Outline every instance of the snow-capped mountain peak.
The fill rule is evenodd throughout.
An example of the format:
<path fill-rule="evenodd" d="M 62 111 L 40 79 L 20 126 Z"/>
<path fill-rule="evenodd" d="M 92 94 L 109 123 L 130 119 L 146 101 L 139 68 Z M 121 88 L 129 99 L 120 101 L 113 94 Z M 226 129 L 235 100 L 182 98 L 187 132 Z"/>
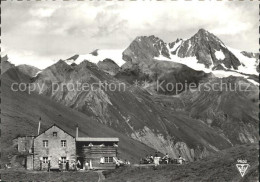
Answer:
<path fill-rule="evenodd" d="M 123 53 L 123 58 L 128 64 L 127 68 L 131 64 L 143 64 L 148 63 L 151 61 L 169 61 L 184 64 L 193 69 L 206 72 L 215 74 L 215 76 L 220 77 L 226 77 L 231 75 L 236 76 L 241 76 L 247 78 L 251 75 L 258 76 L 259 69 L 257 67 L 259 60 L 256 54 L 238 51 L 227 46 L 216 36 L 208 31 L 204 29 L 200 29 L 198 32 L 188 39 L 184 40 L 182 39 L 178 39 L 171 43 L 166 43 L 162 40 L 157 37 L 153 36 L 147 36 L 137 37 Z"/>

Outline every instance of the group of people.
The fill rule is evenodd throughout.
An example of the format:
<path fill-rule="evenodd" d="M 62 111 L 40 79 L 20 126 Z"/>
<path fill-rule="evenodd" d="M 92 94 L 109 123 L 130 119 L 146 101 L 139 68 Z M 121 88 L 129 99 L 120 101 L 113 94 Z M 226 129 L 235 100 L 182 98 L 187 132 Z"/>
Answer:
<path fill-rule="evenodd" d="M 75 168 L 77 171 L 82 169 L 86 170 L 90 170 L 93 169 L 92 165 L 92 161 L 90 160 L 85 162 L 83 166 L 83 164 L 84 163 L 79 160 L 77 160 L 75 167 Z"/>
<path fill-rule="evenodd" d="M 163 160 L 166 160 L 168 164 L 169 160 L 169 157 L 167 153 L 166 154 L 166 155 L 161 158 L 161 156 L 160 158 L 157 151 L 153 157 L 152 153 L 151 155 L 146 155 L 146 157 L 141 159 L 140 163 L 141 162 L 145 161 L 143 162 L 145 163 L 149 163 L 147 164 L 155 163 L 154 161 L 156 160 L 157 163 L 157 160 L 159 160 L 159 162 Z"/>
<path fill-rule="evenodd" d="M 168 154 L 167 152 L 162 158 L 162 162 L 166 164 L 169 164 L 171 159 Z M 186 161 L 185 158 L 183 158 L 180 154 L 178 160 L 177 158 L 177 163 L 180 164 L 182 164 Z"/>
<path fill-rule="evenodd" d="M 150 155 L 146 155 L 145 159 L 143 159 L 149 163 L 153 163 L 154 162 L 154 158 L 152 154 Z M 141 160 L 142 160 L 142 159 L 141 158 Z"/>
<path fill-rule="evenodd" d="M 169 164 L 169 160 L 170 160 L 168 153 L 167 153 L 162 157 L 162 161 L 166 163 L 167 164 Z"/>
<path fill-rule="evenodd" d="M 140 163 L 143 164 L 155 164 L 155 166 L 158 166 L 160 164 L 166 164 L 173 163 L 182 164 L 186 161 L 185 158 L 183 158 L 180 154 L 178 159 L 174 159 L 174 160 L 169 157 L 168 153 L 167 153 L 162 157 L 160 157 L 158 152 L 156 152 L 154 156 L 152 155 L 146 155 L 146 157 L 141 159 Z"/>
<path fill-rule="evenodd" d="M 124 162 L 118 158 L 115 158 L 116 165 L 117 167 L 130 165 L 131 164 L 130 161 L 125 160 Z"/>
<path fill-rule="evenodd" d="M 67 160 L 64 162 L 63 163 L 60 159 L 58 162 L 58 167 L 60 168 L 57 168 L 61 171 L 65 171 L 63 170 L 69 171 L 70 169 L 69 160 Z M 49 172 L 51 169 L 51 160 L 49 160 L 45 163 L 47 163 L 47 171 Z M 43 170 L 43 163 L 41 159 L 40 161 L 40 169 L 38 170 Z"/>
<path fill-rule="evenodd" d="M 185 158 L 184 158 L 179 155 L 178 162 L 180 164 L 184 164 L 182 163 L 186 162 Z"/>
<path fill-rule="evenodd" d="M 69 171 L 69 161 L 68 160 L 64 163 L 59 160 L 58 164 L 59 162 L 59 170 L 62 171 L 64 170 L 64 164 L 65 166 L 65 170 L 68 171 Z M 50 163 L 49 162 L 49 164 L 50 164 Z M 49 167 L 48 168 L 49 170 Z"/>

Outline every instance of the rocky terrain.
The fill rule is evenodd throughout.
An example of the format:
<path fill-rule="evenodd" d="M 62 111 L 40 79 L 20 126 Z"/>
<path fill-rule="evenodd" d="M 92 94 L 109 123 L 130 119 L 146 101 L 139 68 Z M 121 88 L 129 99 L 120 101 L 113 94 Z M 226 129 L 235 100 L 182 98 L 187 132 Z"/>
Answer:
<path fill-rule="evenodd" d="M 105 72 L 109 74 L 114 76 L 115 75 L 118 73 L 120 68 L 113 60 L 109 59 L 104 59 L 103 61 L 99 61 L 97 64 L 98 67 Z"/>
<path fill-rule="evenodd" d="M 258 97 L 259 92 L 258 87 L 245 79 L 240 77 L 228 77 L 226 78 L 213 78 L 206 82 L 200 84 L 199 88 L 197 88 L 183 92 L 177 96 L 166 98 L 162 96 L 156 96 L 155 101 L 168 108 L 172 108 L 174 110 L 187 112 L 193 118 L 199 119 L 208 125 L 226 136 L 233 144 L 250 143 L 258 142 L 256 123 L 258 123 Z M 209 90 L 210 86 L 214 86 L 215 90 Z"/>
<path fill-rule="evenodd" d="M 259 60 L 259 53 L 255 53 L 243 51 L 241 53 L 245 56 L 249 57 L 250 58 L 254 58 Z"/>
<path fill-rule="evenodd" d="M 32 77 L 37 76 L 35 75 L 41 71 L 40 69 L 33 66 L 28 65 L 24 64 L 16 66 L 14 64 L 10 63 L 8 56 L 7 55 L 3 57 L 1 57 L 1 70 L 2 74 L 11 68 L 13 68 L 20 71 L 19 72 L 19 73 L 23 73 L 25 75 L 29 75 L 27 76 Z"/>
<path fill-rule="evenodd" d="M 23 65 L 18 65 L 17 68 L 19 71 L 23 73 L 28 75 L 30 77 L 35 77 L 41 70 L 33 66 L 22 64 Z"/>
<path fill-rule="evenodd" d="M 3 57 L 1 57 L 1 74 L 2 74 L 7 70 L 11 68 L 15 67 L 13 64 L 8 61 L 8 56 L 7 55 Z"/>

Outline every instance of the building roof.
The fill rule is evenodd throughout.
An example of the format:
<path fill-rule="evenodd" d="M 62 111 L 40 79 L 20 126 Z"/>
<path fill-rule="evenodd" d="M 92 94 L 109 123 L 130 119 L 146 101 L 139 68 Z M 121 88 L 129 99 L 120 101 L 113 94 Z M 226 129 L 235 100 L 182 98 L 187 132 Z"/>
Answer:
<path fill-rule="evenodd" d="M 71 135 L 71 134 L 64 130 L 59 126 L 56 124 L 51 125 L 49 128 L 48 128 L 39 134 L 40 135 L 35 136 L 36 139 L 38 137 L 47 131 L 48 130 L 55 126 L 56 127 L 58 128 L 73 138 L 75 138 L 75 137 Z"/>
<path fill-rule="evenodd" d="M 78 137 L 77 136 L 76 141 L 83 142 L 119 142 L 119 138 L 112 138 L 106 137 L 102 138 L 90 137 Z"/>
<path fill-rule="evenodd" d="M 21 136 L 17 136 L 11 140 L 14 140 L 20 138 L 27 138 L 25 137 L 31 138 L 35 138 L 37 136 L 29 135 L 19 135 Z"/>

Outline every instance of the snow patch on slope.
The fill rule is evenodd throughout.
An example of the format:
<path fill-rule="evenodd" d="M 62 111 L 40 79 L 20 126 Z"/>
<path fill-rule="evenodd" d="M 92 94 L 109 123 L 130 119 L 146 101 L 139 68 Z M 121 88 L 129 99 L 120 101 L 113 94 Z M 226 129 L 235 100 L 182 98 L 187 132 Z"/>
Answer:
<path fill-rule="evenodd" d="M 250 79 L 246 79 L 255 85 L 259 86 L 259 83 L 254 80 Z"/>
<path fill-rule="evenodd" d="M 43 70 L 39 71 L 35 74 L 36 75 L 32 77 L 37 77 L 39 73 L 40 74 L 42 71 Z"/>
<path fill-rule="evenodd" d="M 122 54 L 123 50 L 99 50 L 97 51 L 98 55 L 96 56 L 92 54 L 79 55 L 77 59 L 76 60 L 70 59 L 72 60 L 66 60 L 67 65 L 68 64 L 70 64 L 74 63 L 79 64 L 83 61 L 86 60 L 93 63 L 97 64 L 100 61 L 102 61 L 107 58 L 113 60 L 118 66 L 122 66 L 125 62 L 122 58 Z"/>
<path fill-rule="evenodd" d="M 232 76 L 241 77 L 245 78 L 252 83 L 256 85 L 259 85 L 259 83 L 251 79 L 248 79 L 249 77 L 245 75 L 238 73 L 239 72 L 220 70 L 211 70 L 210 68 L 206 68 L 204 64 L 198 63 L 198 59 L 197 61 L 196 57 L 191 57 L 181 58 L 175 55 L 171 55 L 171 59 L 167 58 L 162 55 L 158 56 L 160 57 L 154 57 L 154 59 L 162 61 L 170 61 L 178 63 L 183 64 L 195 70 L 199 71 L 203 71 L 206 73 L 213 73 L 216 77 L 220 78 Z"/>
<path fill-rule="evenodd" d="M 70 65 L 75 62 L 73 59 L 70 59 L 65 61 L 68 65 Z"/>
<path fill-rule="evenodd" d="M 207 73 L 211 72 L 211 70 L 207 68 L 206 68 L 204 64 L 198 63 L 198 59 L 197 61 L 196 57 L 191 57 L 181 58 L 175 55 L 171 55 L 171 59 L 167 58 L 162 55 L 158 56 L 160 57 L 154 57 L 154 59 L 164 61 L 170 61 L 183 64 L 195 70 L 202 71 L 206 72 Z"/>
<path fill-rule="evenodd" d="M 228 47 L 229 50 L 238 58 L 242 65 L 239 66 L 237 71 L 242 73 L 249 74 L 259 75 L 260 74 L 256 71 L 256 67 L 259 63 L 260 62 L 256 60 L 258 59 L 252 58 L 250 58 L 245 56 L 238 50 Z"/>
<path fill-rule="evenodd" d="M 224 60 L 225 58 L 225 56 L 221 50 L 217 51 L 215 51 L 215 55 L 218 60 Z"/>

